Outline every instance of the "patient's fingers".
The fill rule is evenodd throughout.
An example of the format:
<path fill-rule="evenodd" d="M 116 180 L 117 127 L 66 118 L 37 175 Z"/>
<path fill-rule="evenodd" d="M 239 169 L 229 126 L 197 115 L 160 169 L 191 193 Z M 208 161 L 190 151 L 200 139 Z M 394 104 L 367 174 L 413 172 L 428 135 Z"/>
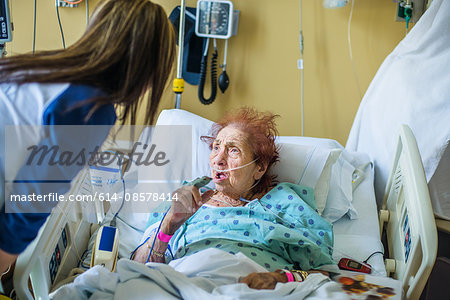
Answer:
<path fill-rule="evenodd" d="M 137 249 L 134 255 L 133 260 L 145 264 L 148 257 L 149 251 L 149 250 L 146 244 L 143 245 Z"/>
<path fill-rule="evenodd" d="M 239 279 L 239 282 L 247 284 L 250 288 L 257 289 L 274 289 L 277 283 L 280 282 L 285 282 L 284 278 L 282 277 L 283 275 L 276 272 L 263 272 L 259 273 L 251 273 L 245 277 Z"/>
<path fill-rule="evenodd" d="M 190 190 L 192 194 L 194 201 L 194 207 L 192 208 L 196 208 L 195 212 L 202 204 L 202 198 L 200 194 L 200 192 L 198 188 L 194 186 L 190 186 Z"/>
<path fill-rule="evenodd" d="M 311 274 L 312 273 L 322 273 L 324 275 L 329 277 L 330 275 L 328 272 L 320 270 L 308 270 L 307 272 Z"/>

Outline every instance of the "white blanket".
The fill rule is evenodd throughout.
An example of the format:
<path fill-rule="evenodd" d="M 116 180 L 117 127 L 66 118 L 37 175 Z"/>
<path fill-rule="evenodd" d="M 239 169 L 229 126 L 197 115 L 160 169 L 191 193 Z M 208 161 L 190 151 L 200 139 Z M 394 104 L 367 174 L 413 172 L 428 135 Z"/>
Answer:
<path fill-rule="evenodd" d="M 172 261 L 169 265 L 154 263 L 143 264 L 125 259 L 120 260 L 117 265 L 116 272 L 112 273 L 100 266 L 96 266 L 77 277 L 73 283 L 65 285 L 50 295 L 51 299 L 174 299 L 295 299 L 303 299 L 316 290 L 314 299 L 320 299 L 321 295 L 329 295 L 337 293 L 341 299 L 346 299 L 336 283 L 326 284 L 330 280 L 322 274 L 311 274 L 303 283 L 295 282 L 283 284 L 278 284 L 274 290 L 260 290 L 250 289 L 246 284 L 238 283 L 239 278 L 253 272 L 265 272 L 265 269 L 240 253 L 233 255 L 218 249 L 213 248 L 205 250 L 184 258 Z M 316 291 L 320 286 L 324 286 L 322 291 Z"/>
<path fill-rule="evenodd" d="M 348 139 L 346 148 L 353 151 L 368 153 L 375 162 L 375 182 L 377 202 L 381 203 L 387 179 L 392 163 L 393 155 L 400 124 L 407 124 L 412 130 L 416 138 L 423 162 L 427 180 L 429 181 L 436 169 L 450 136 L 450 20 L 449 16 L 450 8 L 450 1 L 434 0 L 429 8 L 410 32 L 384 61 L 370 85 L 361 103 Z"/>

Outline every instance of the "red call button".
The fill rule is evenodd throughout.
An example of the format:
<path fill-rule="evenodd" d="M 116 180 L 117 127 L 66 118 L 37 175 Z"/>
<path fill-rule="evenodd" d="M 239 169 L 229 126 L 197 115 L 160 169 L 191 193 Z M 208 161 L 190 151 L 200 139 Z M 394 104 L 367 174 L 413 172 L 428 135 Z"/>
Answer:
<path fill-rule="evenodd" d="M 370 274 L 371 272 L 371 266 L 368 264 L 364 264 L 364 265 L 356 261 L 347 258 L 343 258 L 339 261 L 338 266 L 341 269 L 357 272 L 360 272 Z"/>

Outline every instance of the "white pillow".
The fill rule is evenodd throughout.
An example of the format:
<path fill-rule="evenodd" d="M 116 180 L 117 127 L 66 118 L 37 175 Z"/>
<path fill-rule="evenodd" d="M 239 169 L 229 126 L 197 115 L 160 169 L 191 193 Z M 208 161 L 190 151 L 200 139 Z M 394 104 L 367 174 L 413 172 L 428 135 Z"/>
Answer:
<path fill-rule="evenodd" d="M 358 216 L 356 209 L 352 206 L 353 194 L 352 180 L 355 167 L 347 160 L 351 158 L 346 150 L 343 150 L 336 163 L 332 166 L 331 171 L 330 185 L 329 192 L 327 196 L 326 205 L 322 215 L 322 216 L 332 223 L 338 220 L 347 213 L 350 219 L 356 219 Z"/>
<path fill-rule="evenodd" d="M 176 109 L 172 109 L 170 110 L 163 110 L 159 116 L 156 125 L 188 125 L 192 126 L 192 166 L 184 166 L 187 168 L 192 168 L 192 176 L 189 178 L 185 178 L 185 180 L 189 181 L 202 176 L 210 176 L 211 172 L 209 161 L 210 150 L 208 144 L 200 140 L 201 136 L 211 136 L 211 128 L 214 122 L 184 110 Z"/>
<path fill-rule="evenodd" d="M 286 143 L 278 143 L 279 149 L 280 159 L 278 163 L 272 166 L 268 173 L 276 175 L 279 182 L 289 182 L 310 187 L 314 189 L 316 203 L 319 214 L 322 214 L 326 204 L 332 167 L 338 158 L 342 150 L 337 148 L 329 149 L 323 147 Z"/>

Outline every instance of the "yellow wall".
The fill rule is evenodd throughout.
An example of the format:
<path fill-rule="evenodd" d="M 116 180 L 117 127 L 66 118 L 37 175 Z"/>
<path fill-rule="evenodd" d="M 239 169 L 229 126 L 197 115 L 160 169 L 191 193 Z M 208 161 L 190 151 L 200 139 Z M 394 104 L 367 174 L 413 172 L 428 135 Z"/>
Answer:
<path fill-rule="evenodd" d="M 202 105 L 197 98 L 197 87 L 187 85 L 182 96 L 181 108 L 213 120 L 218 118 L 226 111 L 242 105 L 250 105 L 282 115 L 277 124 L 281 135 L 301 135 L 300 92 L 300 72 L 297 68 L 297 61 L 300 57 L 298 38 L 299 32 L 299 0 L 234 0 L 235 9 L 240 9 L 238 35 L 229 39 L 227 72 L 230 78 L 230 86 L 224 95 L 219 92 L 215 102 L 208 106 Z M 338 9 L 323 9 L 322 0 L 303 0 L 304 64 L 305 68 L 304 91 L 305 135 L 332 138 L 345 143 L 360 101 L 360 97 L 352 69 L 347 38 L 347 26 L 351 5 Z M 356 0 L 351 25 L 351 35 L 354 63 L 361 90 L 363 94 L 383 60 L 394 48 L 405 35 L 405 24 L 394 22 L 396 4 L 389 0 Z M 33 16 L 34 0 L 11 0 L 15 29 L 13 42 L 6 46 L 10 54 L 27 52 L 32 50 Z M 62 48 L 54 0 L 38 0 L 36 50 Z M 86 22 L 85 2 L 77 8 L 61 8 L 60 13 L 67 45 L 73 43 L 83 32 Z M 162 101 L 161 108 L 173 108 L 174 97 L 169 88 Z M 170 13 L 179 2 L 175 0 L 156 0 Z M 224 41 L 219 41 L 219 61 L 222 62 Z M 187 0 L 187 6 L 196 6 L 196 0 Z M 89 0 L 91 11 L 98 1 Z"/>

